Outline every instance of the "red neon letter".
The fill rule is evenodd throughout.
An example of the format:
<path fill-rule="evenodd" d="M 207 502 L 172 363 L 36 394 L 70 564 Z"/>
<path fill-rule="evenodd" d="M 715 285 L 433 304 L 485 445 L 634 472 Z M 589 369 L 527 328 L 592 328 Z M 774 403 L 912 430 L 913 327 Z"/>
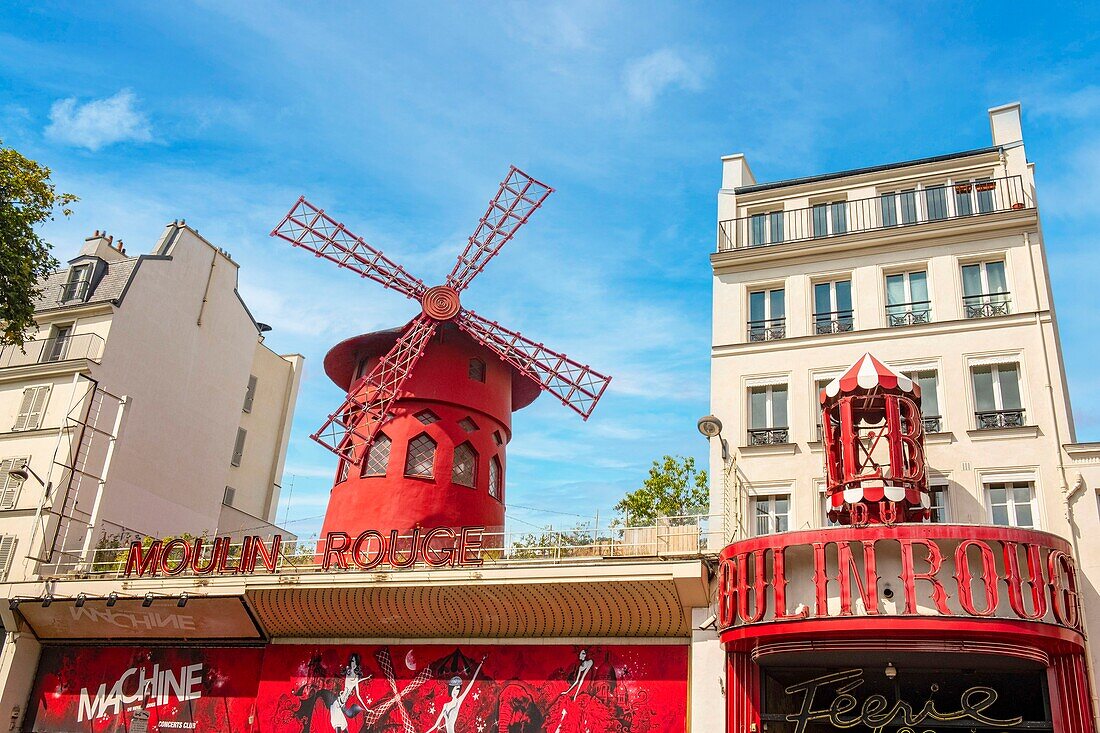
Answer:
<path fill-rule="evenodd" d="M 1023 599 L 1022 586 L 1024 582 L 1020 573 L 1016 542 L 1003 541 L 1003 552 L 1010 607 L 1017 616 L 1026 620 L 1040 620 L 1047 614 L 1047 606 L 1042 561 L 1039 544 L 1026 543 L 1027 561 L 1029 576 L 1028 584 L 1031 590 L 1032 612 L 1027 613 Z"/>
<path fill-rule="evenodd" d="M 131 543 L 124 572 L 127 577 L 135 573 L 141 578 L 148 573 L 156 576 L 159 564 L 162 544 L 160 540 L 153 541 L 145 555 L 141 541 L 136 540 Z"/>
<path fill-rule="evenodd" d="M 946 593 L 942 585 L 935 577 L 942 564 L 942 555 L 938 547 L 934 542 L 924 539 L 898 539 L 901 547 L 902 574 L 901 579 L 905 588 L 906 604 L 905 614 L 917 614 L 917 608 L 915 584 L 917 580 L 925 580 L 931 583 L 932 587 L 931 598 L 942 615 L 952 615 L 946 603 Z M 926 561 L 930 565 L 927 573 L 916 573 L 914 567 L 913 544 L 920 544 L 926 547 L 927 553 Z"/>
<path fill-rule="evenodd" d="M 955 578 L 958 586 L 960 606 L 970 615 L 985 617 L 994 615 L 998 604 L 997 574 L 993 551 L 984 541 L 969 539 L 961 542 L 957 547 L 955 553 Z M 975 605 L 971 586 L 973 577 L 969 564 L 968 550 L 970 546 L 978 547 L 980 553 L 982 568 L 982 581 L 985 593 L 985 610 L 978 610 Z"/>
<path fill-rule="evenodd" d="M 480 553 L 483 540 L 482 535 L 486 527 L 481 526 L 471 526 L 461 528 L 459 551 L 459 564 L 464 565 L 481 566 L 483 563 Z M 476 557 L 471 558 L 466 554 L 472 550 L 478 551 Z"/>
<path fill-rule="evenodd" d="M 348 569 L 348 564 L 345 556 L 349 543 L 349 535 L 344 532 L 329 532 L 326 537 L 323 553 L 322 569 L 325 571 L 329 570 L 333 559 L 339 569 Z"/>

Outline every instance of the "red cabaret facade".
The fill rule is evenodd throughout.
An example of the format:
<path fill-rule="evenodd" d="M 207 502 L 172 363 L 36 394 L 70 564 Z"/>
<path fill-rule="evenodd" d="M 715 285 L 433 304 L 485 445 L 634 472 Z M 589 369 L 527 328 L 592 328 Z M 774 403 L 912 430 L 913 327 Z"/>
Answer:
<path fill-rule="evenodd" d="M 731 544 L 720 554 L 718 631 L 728 656 L 728 730 L 739 733 L 756 730 L 803 733 L 853 727 L 859 730 L 941 730 L 937 725 L 965 720 L 973 731 L 1047 730 L 1059 733 L 1094 733 L 1075 568 L 1068 543 L 1047 533 L 985 526 L 916 525 L 843 528 L 765 536 Z"/>

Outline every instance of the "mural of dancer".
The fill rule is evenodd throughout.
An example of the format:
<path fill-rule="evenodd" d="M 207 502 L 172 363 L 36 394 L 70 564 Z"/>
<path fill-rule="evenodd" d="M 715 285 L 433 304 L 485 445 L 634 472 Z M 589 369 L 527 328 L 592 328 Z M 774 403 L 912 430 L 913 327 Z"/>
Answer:
<path fill-rule="evenodd" d="M 594 660 L 587 658 L 587 649 L 581 649 L 579 653 L 579 663 L 575 675 L 575 679 L 569 688 L 560 694 L 560 696 L 568 695 L 569 692 L 574 692 L 572 700 L 576 700 L 577 696 L 581 691 L 581 689 L 589 673 L 594 668 Z"/>
<path fill-rule="evenodd" d="M 315 677 L 320 665 L 320 659 L 311 660 L 309 677 L 295 690 L 296 696 L 304 698 L 300 707 L 294 716 L 301 722 L 303 731 L 309 731 L 315 705 L 319 701 L 329 710 L 329 720 L 333 733 L 349 733 L 349 718 L 353 718 L 369 708 L 361 695 L 360 686 L 372 679 L 372 675 L 364 676 L 359 653 L 352 652 L 344 669 L 342 688 L 337 692 L 320 684 Z M 358 702 L 351 702 L 353 694 Z"/>
<path fill-rule="evenodd" d="M 457 675 L 451 678 L 448 684 L 451 697 L 442 707 L 440 713 L 433 726 L 424 733 L 431 733 L 438 730 L 443 730 L 447 733 L 456 733 L 456 725 L 462 704 L 472 688 L 487 657 L 483 656 L 465 689 L 462 691 L 462 679 Z"/>

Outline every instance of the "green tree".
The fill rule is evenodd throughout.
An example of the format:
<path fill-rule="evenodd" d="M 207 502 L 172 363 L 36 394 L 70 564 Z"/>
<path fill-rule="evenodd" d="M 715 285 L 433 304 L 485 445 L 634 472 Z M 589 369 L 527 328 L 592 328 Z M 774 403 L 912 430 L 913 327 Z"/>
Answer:
<path fill-rule="evenodd" d="M 662 460 L 655 460 L 641 487 L 627 494 L 614 508 L 623 515 L 626 526 L 647 526 L 656 524 L 658 516 L 680 516 L 704 512 L 709 502 L 707 471 L 696 469 L 694 458 L 665 455 Z"/>
<path fill-rule="evenodd" d="M 60 209 L 64 216 L 72 214 L 69 205 L 78 200 L 73 194 L 56 193 L 49 169 L 25 157 L 13 149 L 4 147 L 0 140 L 0 346 L 13 344 L 22 347 L 30 332 L 35 327 L 33 302 L 41 293 L 40 280 L 59 265 L 50 253 L 50 245 L 35 232 L 35 227 L 54 218 L 55 210 Z"/>

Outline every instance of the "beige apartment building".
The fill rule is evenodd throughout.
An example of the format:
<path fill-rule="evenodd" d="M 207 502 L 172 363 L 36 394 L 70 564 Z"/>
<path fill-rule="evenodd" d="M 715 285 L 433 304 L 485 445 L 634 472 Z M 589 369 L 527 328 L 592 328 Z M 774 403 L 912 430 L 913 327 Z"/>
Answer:
<path fill-rule="evenodd" d="M 300 355 L 277 355 L 264 344 L 265 326 L 255 321 L 237 292 L 238 264 L 181 221 L 169 224 L 149 255 L 131 256 L 107 234 L 96 232 L 66 266 L 47 277 L 35 310 L 38 332 L 22 349 L 5 346 L 0 357 L 0 581 L 16 581 L 78 570 L 97 544 L 135 535 L 270 533 L 273 529 L 293 411 L 304 361 Z"/>
<path fill-rule="evenodd" d="M 722 542 L 769 533 L 829 527 L 822 491 L 824 478 L 818 391 L 866 352 L 916 381 L 922 390 L 933 521 L 956 524 L 986 524 L 1035 528 L 1069 539 L 1077 552 L 1088 627 L 1100 630 L 1100 443 L 1077 443 L 1063 363 L 1038 207 L 1033 164 L 1025 156 L 1019 103 L 988 110 L 993 144 L 983 149 L 771 183 L 758 183 L 744 154 L 725 157 L 718 201 L 718 247 L 713 256 L 712 411 L 721 420 L 729 458 L 713 440 L 711 463 L 715 480 L 711 512 L 729 517 Z M 1090 650 L 1095 670 L 1099 646 Z"/>

